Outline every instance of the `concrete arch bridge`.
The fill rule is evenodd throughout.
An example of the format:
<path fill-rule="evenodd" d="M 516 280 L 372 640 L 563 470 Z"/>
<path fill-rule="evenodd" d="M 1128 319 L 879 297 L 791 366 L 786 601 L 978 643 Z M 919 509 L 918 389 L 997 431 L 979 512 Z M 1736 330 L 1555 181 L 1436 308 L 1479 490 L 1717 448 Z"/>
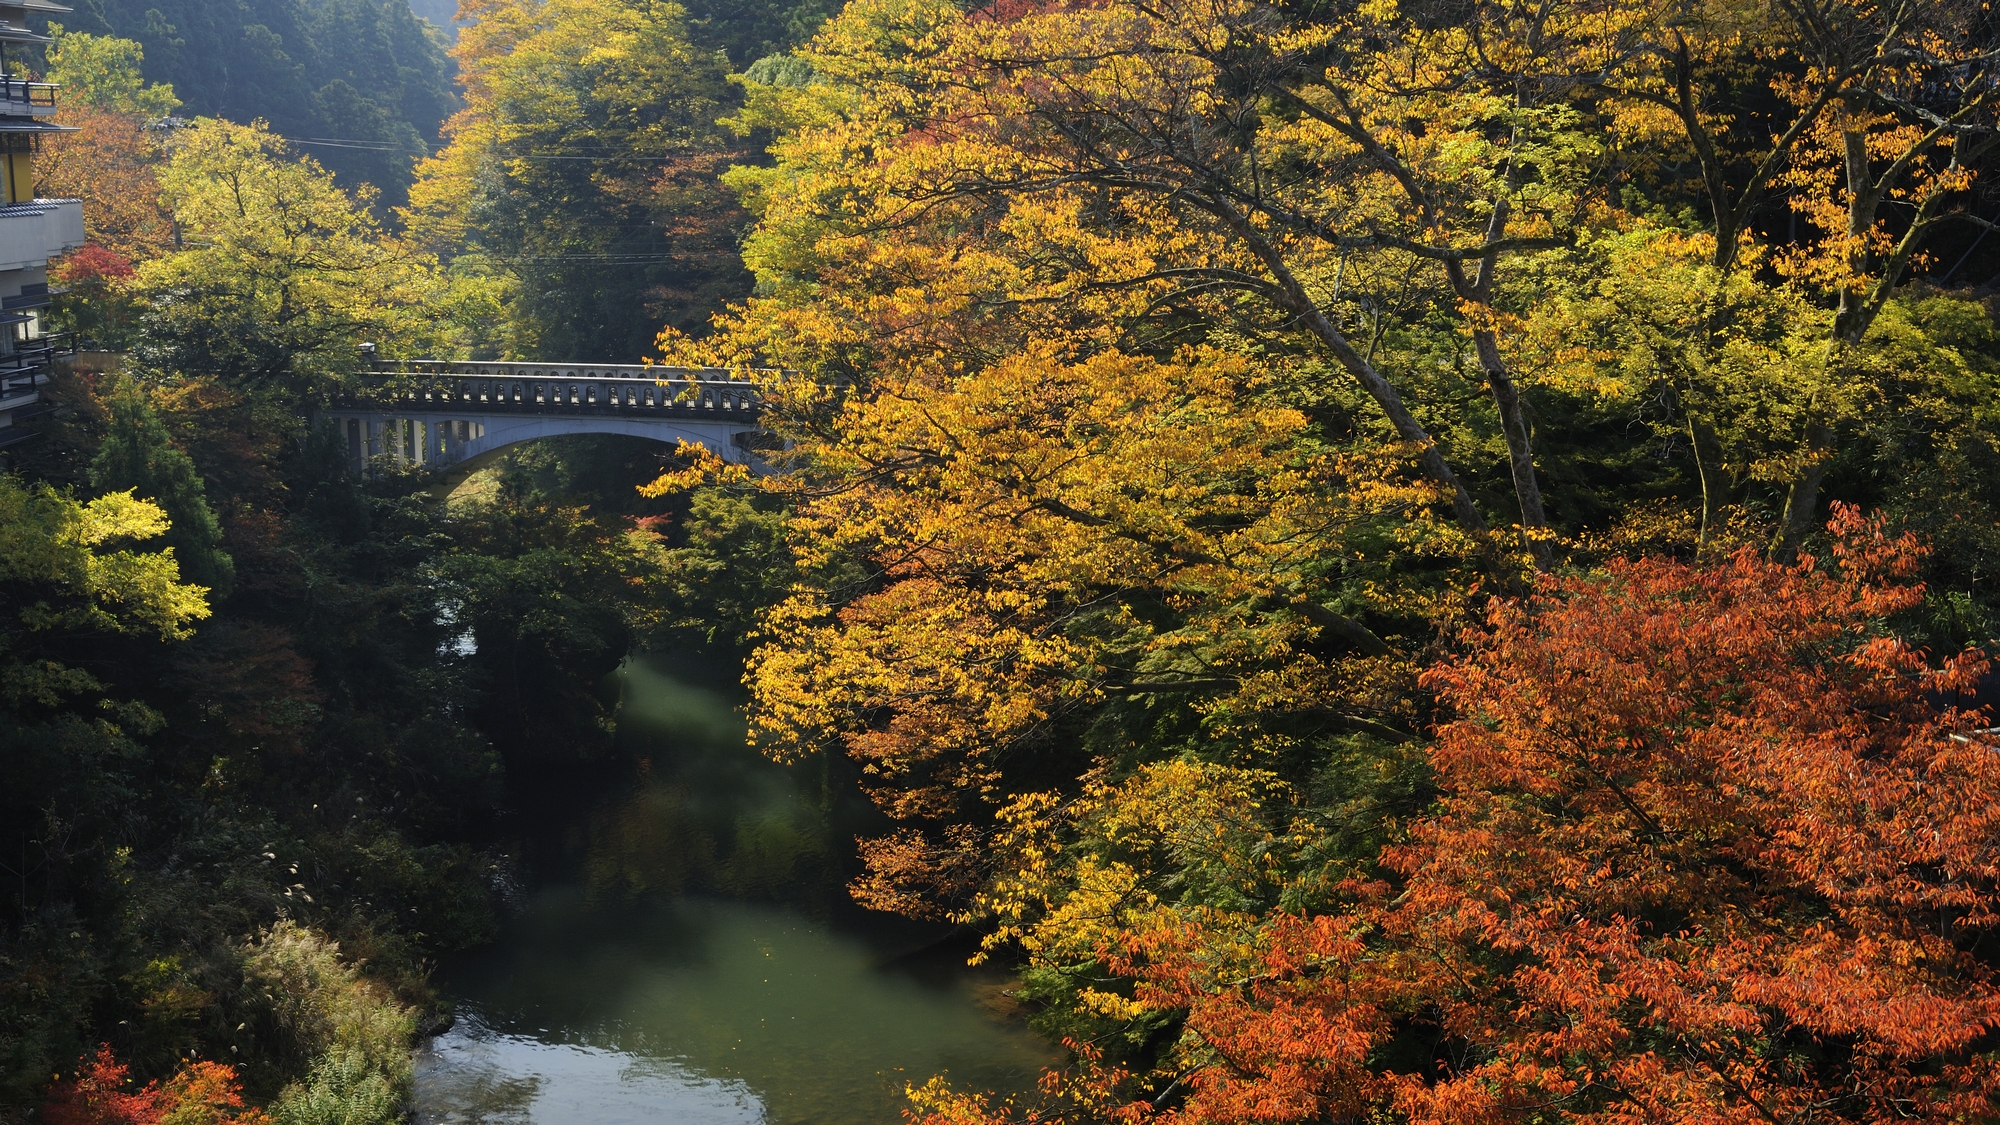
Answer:
<path fill-rule="evenodd" d="M 547 437 L 577 434 L 625 434 L 670 443 L 688 440 L 735 464 L 754 465 L 760 403 L 750 375 L 722 370 L 639 365 L 492 362 L 400 361 L 400 370 L 379 366 L 318 414 L 343 438 L 353 470 L 364 471 L 377 457 L 457 477 L 474 470 L 511 445 Z"/>

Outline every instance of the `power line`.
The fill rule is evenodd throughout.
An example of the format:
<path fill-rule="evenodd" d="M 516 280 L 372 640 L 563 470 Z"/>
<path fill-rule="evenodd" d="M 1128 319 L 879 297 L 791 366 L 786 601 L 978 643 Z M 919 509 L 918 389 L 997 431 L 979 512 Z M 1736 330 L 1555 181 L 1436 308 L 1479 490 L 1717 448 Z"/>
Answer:
<path fill-rule="evenodd" d="M 384 142 L 368 144 L 316 139 L 292 138 L 284 138 L 288 143 L 319 147 L 326 147 L 395 153 L 406 153 L 413 156 L 419 155 L 408 148 Z"/>
<path fill-rule="evenodd" d="M 349 138 L 315 138 L 283 137 L 289 143 L 317 147 L 326 147 L 403 154 L 418 156 L 423 154 L 396 143 L 371 139 Z M 496 152 L 492 154 L 510 160 L 548 161 L 615 162 L 647 161 L 660 158 L 639 153 L 625 153 L 618 155 L 591 155 L 571 153 L 518 153 Z M 616 153 L 620 150 L 606 145 L 603 151 Z"/>
<path fill-rule="evenodd" d="M 496 261 L 515 262 L 585 261 L 618 264 L 672 263 L 676 258 L 653 255 L 598 255 L 580 254 L 576 255 L 548 255 L 486 256 Z"/>

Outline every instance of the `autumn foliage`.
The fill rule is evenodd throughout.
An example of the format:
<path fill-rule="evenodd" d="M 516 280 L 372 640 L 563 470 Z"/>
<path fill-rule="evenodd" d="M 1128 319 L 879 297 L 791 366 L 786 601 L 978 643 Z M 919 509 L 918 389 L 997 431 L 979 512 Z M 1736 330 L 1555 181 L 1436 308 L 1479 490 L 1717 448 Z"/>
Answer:
<path fill-rule="evenodd" d="M 162 200 L 157 173 L 161 148 L 158 138 L 148 134 L 145 121 L 129 113 L 87 105 L 66 106 L 60 120 L 77 131 L 52 135 L 36 161 L 37 192 L 45 197 L 89 199 L 85 225 L 92 242 L 128 260 L 155 258 L 174 249 L 173 217 Z"/>
<path fill-rule="evenodd" d="M 154 1081 L 134 1089 L 126 1064 L 119 1062 L 108 1045 L 102 1045 L 95 1056 L 83 1062 L 75 1079 L 55 1085 L 40 1119 L 54 1125 L 267 1125 L 268 1117 L 259 1109 L 246 1108 L 233 1067 L 203 1060 L 187 1063 L 163 1084 Z"/>
<path fill-rule="evenodd" d="M 174 550 L 77 555 L 152 562 L 153 625 L 176 655 L 95 656 L 36 610 L 0 673 L 0 789 L 21 851 L 74 790 L 104 797 L 76 837 L 131 841 L 132 886 L 196 884 L 180 828 L 138 826 L 149 806 L 282 810 L 214 819 L 216 853 L 258 837 L 236 914 L 155 931 L 248 933 L 282 904 L 424 959 L 485 932 L 474 840 L 498 785 L 623 754 L 604 675 L 647 647 L 743 664 L 752 748 L 818 776 L 817 855 L 850 855 L 861 905 L 975 929 L 1068 1064 L 1025 1099 L 921 1085 L 914 1111 L 928 1121 L 1831 1123 L 1995 1120 L 2000 773 L 1991 718 L 1970 705 L 2000 631 L 2000 255 L 1986 182 L 2000 166 L 2000 21 L 1979 3 L 1396 0 L 815 0 L 763 59 L 717 55 L 722 14 L 663 0 L 465 0 L 456 45 L 465 100 L 394 220 L 260 124 L 147 129 L 136 44 L 74 39 L 69 60 L 125 58 L 118 101 L 72 104 L 36 159 L 46 192 L 93 196 L 49 318 L 130 354 L 126 388 L 65 382 L 43 446 L 8 446 L 42 483 L 12 489 L 30 543 L 124 514 Z M 659 363 L 731 369 L 759 389 L 751 464 L 691 445 L 601 460 L 578 443 L 505 453 L 510 470 L 432 506 L 407 465 L 350 473 L 350 447 L 306 421 L 375 356 L 634 361 L 652 337 Z M 129 928 L 120 859 L 0 918 L 0 1063 L 0 1118 L 88 1042 L 129 1042 L 116 951 L 95 968 L 37 934 L 180 942 Z M 245 1073 L 289 1067 L 295 1108 L 332 1096 L 400 1113 L 408 1030 L 378 1019 L 366 1083 L 333 1046 L 241 1044 Z M 108 1053 L 56 1094 L 57 1119 L 172 1121 L 186 1090 L 233 1090 L 220 1067 L 133 1089 Z M 75 962 L 58 1037 L 7 1048 L 9 983 Z M 128 574 L 79 570 L 62 596 L 109 614 Z M 299 930 L 265 956 L 328 966 L 338 951 Z M 214 1057 L 225 1017 L 157 1032 Z M 157 995 L 193 996 L 195 971 L 161 958 Z M 838 798 L 857 789 L 875 810 L 849 821 Z"/>
<path fill-rule="evenodd" d="M 2000 992 L 1978 946 L 2000 921 L 2000 761 L 1978 715 L 1938 704 L 1970 689 L 1986 663 L 1967 653 L 1934 665 L 1879 623 L 1918 604 L 1917 543 L 1837 508 L 1832 566 L 1777 566 L 1746 553 L 1706 570 L 1654 559 L 1614 567 L 1607 578 L 1555 582 L 1529 603 L 1496 605 L 1466 656 L 1426 677 L 1462 718 L 1443 727 L 1433 754 L 1445 798 L 1386 861 L 1403 882 L 1396 905 L 1379 913 L 1384 930 L 1435 962 L 1412 973 L 1442 1032 L 1474 1052 L 1424 1082 L 1399 1079 L 1394 1097 L 1405 1113 L 1435 1121 L 1560 1105 L 1574 1118 L 1600 1120 L 1958 1120 L 1982 1116 L 2000 1079 L 1987 1036 L 2000 1020 Z"/>
<path fill-rule="evenodd" d="M 1310 441 L 1301 411 L 1245 400 L 1257 377 L 1247 363 L 1192 350 L 1170 362 L 1108 354 L 1074 365 L 1048 354 L 1027 353 L 972 375 L 923 369 L 885 373 L 877 394 L 847 402 L 841 423 L 848 439 L 822 447 L 790 486 L 801 494 L 793 526 L 812 529 L 820 557 L 861 556 L 842 604 L 820 591 L 800 591 L 767 615 L 771 641 L 752 657 L 753 738 L 771 756 L 790 761 L 834 745 L 863 766 L 863 785 L 899 828 L 861 846 L 868 870 L 854 890 L 870 906 L 921 915 L 963 902 L 993 865 L 976 825 L 1021 792 L 1076 776 L 1069 743 L 1108 700 L 1209 699 L 1215 738 L 1260 737 L 1275 748 L 1281 732 L 1242 733 L 1309 697 L 1331 724 L 1383 726 L 1400 720 L 1392 686 L 1407 677 L 1380 638 L 1327 607 L 1315 559 L 1364 534 L 1388 513 L 1424 505 L 1436 495 L 1396 458 L 1342 457 Z"/>
<path fill-rule="evenodd" d="M 1176 1013 L 1182 1028 L 1167 1060 L 1149 1077 L 1090 1062 L 1047 1083 L 1052 1102 L 1033 1112 L 928 1089 L 919 1093 L 933 1123 L 1077 1113 L 1212 1123 L 1395 1119 L 1417 1122 L 1978 1121 L 1994 1111 L 2000 984 L 1984 948 L 2000 921 L 2000 764 L 1982 713 L 1950 706 L 1987 667 L 1972 653 L 1936 662 L 1881 627 L 1919 602 L 1917 542 L 1839 508 L 1832 559 L 1780 566 L 1747 551 L 1707 567 L 1654 558 L 1614 564 L 1601 574 L 1544 580 L 1528 598 L 1496 601 L 1461 652 L 1423 677 L 1453 712 L 1429 752 L 1441 796 L 1380 859 L 1380 878 L 1348 880 L 1338 909 L 1258 917 L 1206 908 L 1175 909 L 1102 941 L 1098 955 L 1130 988 L 1136 1009 Z"/>

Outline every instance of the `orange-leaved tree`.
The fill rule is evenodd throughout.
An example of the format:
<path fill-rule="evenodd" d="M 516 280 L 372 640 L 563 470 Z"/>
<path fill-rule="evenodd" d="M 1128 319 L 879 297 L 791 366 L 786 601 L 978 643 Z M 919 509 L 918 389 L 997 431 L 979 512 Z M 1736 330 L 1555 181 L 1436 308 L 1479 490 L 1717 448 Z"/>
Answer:
<path fill-rule="evenodd" d="M 1380 877 L 1349 880 L 1343 907 L 1254 917 L 1205 907 L 1151 912 L 1148 925 L 1106 935 L 1100 955 L 1123 982 L 1133 1012 L 1172 1013 L 1179 1035 L 1142 1068 L 1091 1063 L 1046 1083 L 1061 1108 L 1026 1110 L 927 1086 L 918 1101 L 932 1123 L 1082 1115 L 1215 1122 L 1398 1119 L 1416 1122 L 1941 1122 L 1991 1119 L 2000 1089 L 2000 988 L 1989 949 L 2000 920 L 2000 757 L 1981 712 L 1952 706 L 1987 667 L 1975 653 L 1934 661 L 1883 626 L 1918 603 L 1916 542 L 1839 507 L 1830 563 L 1772 564 L 1747 551 L 1708 567 L 1655 558 L 1615 564 L 1601 574 L 1545 580 L 1528 599 L 1496 602 L 1456 656 L 1424 677 L 1459 717 L 1440 728 L 1430 754 L 1441 797 L 1381 858 Z"/>
<path fill-rule="evenodd" d="M 1530 81 L 1511 71 L 1530 62 L 1599 74 L 1607 47 L 1551 49 L 1552 25 L 1639 22 L 1646 9 L 1544 15 L 1533 30 L 1502 12 L 1476 30 L 1450 25 L 1442 33 L 1381 7 L 1313 15 L 1247 0 L 1144 5 L 1080 3 L 963 11 L 948 2 L 880 3 L 851 3 L 799 57 L 816 79 L 790 87 L 751 85 L 741 125 L 778 125 L 777 167 L 733 174 L 764 221 L 745 254 L 768 284 L 750 322 L 798 322 L 797 340 L 893 351 L 919 340 L 954 349 L 1004 338 L 1006 323 L 1056 322 L 1076 337 L 1110 336 L 1129 349 L 1219 330 L 1311 356 L 1392 439 L 1412 446 L 1467 531 L 1486 525 L 1439 434 L 1458 423 L 1382 354 L 1381 315 L 1443 310 L 1461 322 L 1500 421 L 1503 455 L 1535 556 L 1548 562 L 1547 525 L 1521 396 L 1496 335 L 1514 312 L 1497 274 L 1525 253 L 1555 250 L 1601 199 L 1603 150 L 1574 106 L 1575 78 Z M 816 275 L 818 287 L 774 283 Z"/>
<path fill-rule="evenodd" d="M 50 136 L 36 162 L 37 193 L 44 196 L 83 198 L 86 231 L 91 243 L 131 261 L 159 257 L 174 248 L 173 216 L 162 200 L 156 169 L 162 158 L 160 138 L 149 133 L 145 121 L 131 114 L 85 104 L 64 107 L 59 120 L 77 131 Z"/>
<path fill-rule="evenodd" d="M 265 1125 L 270 1120 L 259 1108 L 246 1108 L 234 1068 L 225 1064 L 201 1061 L 188 1062 L 163 1084 L 156 1081 L 134 1088 L 128 1077 L 128 1066 L 118 1061 L 108 1044 L 102 1046 L 94 1057 L 84 1060 L 75 1078 L 54 1086 L 40 1118 L 54 1125 Z"/>

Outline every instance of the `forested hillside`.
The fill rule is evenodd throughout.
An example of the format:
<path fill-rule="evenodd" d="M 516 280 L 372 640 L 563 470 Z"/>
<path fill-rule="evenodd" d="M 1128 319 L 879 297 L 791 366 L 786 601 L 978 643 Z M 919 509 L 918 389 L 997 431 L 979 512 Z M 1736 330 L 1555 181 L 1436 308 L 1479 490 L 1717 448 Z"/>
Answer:
<path fill-rule="evenodd" d="M 184 104 L 183 113 L 241 121 L 266 120 L 275 132 L 299 142 L 350 189 L 371 183 L 390 205 L 401 203 L 410 182 L 411 158 L 427 155 L 438 143 L 438 128 L 457 105 L 443 36 L 398 0 L 82 0 L 71 14 L 36 18 L 68 30 L 131 39 L 142 47 L 146 80 L 171 86 Z"/>
<path fill-rule="evenodd" d="M 53 315 L 119 356 L 59 379 L 41 437 L 0 478 L 0 1112 L 25 1120 L 392 1120 L 434 958 L 485 940 L 504 905 L 505 856 L 490 844 L 506 792 L 645 773 L 621 758 L 608 676 L 621 659 L 669 647 L 742 668 L 751 743 L 880 813 L 849 855 L 867 909 L 955 926 L 1009 975 L 1011 999 L 1064 1054 L 1031 1091 L 912 1074 L 910 1116 L 925 1125 L 1005 1122 L 1983 1122 L 2000 1115 L 2000 100 L 1993 14 L 1975 3 L 851 1 L 840 8 L 688 8 L 656 0 L 467 0 L 455 47 L 458 105 L 423 160 L 369 171 L 287 144 L 292 124 L 147 129 L 169 92 L 141 84 L 132 44 L 71 36 L 77 131 L 38 157 L 48 193 L 82 194 L 92 243 L 56 268 L 69 290 Z M 352 473 L 338 441 L 310 421 L 365 369 L 363 341 L 388 357 L 635 359 L 728 368 L 758 385 L 769 435 L 756 473 L 699 449 L 565 439 L 517 449 L 478 486 L 448 489 L 392 456 Z M 412 20 L 362 7 L 245 15 L 211 40 L 192 12 L 100 17 L 138 41 L 189 114 L 240 114 L 236 66 L 292 76 L 307 100 L 417 59 L 387 30 L 357 68 L 197 44 L 319 42 Z M 392 213 L 343 177 L 410 175 L 407 203 Z M 129 1073 L 158 1082 L 117 1110 L 107 1092 Z"/>

